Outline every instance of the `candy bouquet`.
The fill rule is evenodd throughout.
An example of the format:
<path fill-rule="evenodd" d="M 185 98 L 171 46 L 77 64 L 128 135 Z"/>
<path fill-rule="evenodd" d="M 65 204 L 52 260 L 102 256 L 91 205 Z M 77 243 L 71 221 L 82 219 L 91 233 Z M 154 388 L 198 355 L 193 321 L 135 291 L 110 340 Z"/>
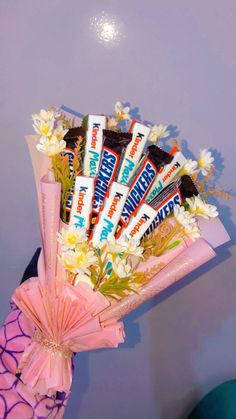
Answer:
<path fill-rule="evenodd" d="M 37 135 L 26 136 L 32 160 L 37 191 L 42 247 L 38 262 L 37 276 L 29 279 L 16 289 L 12 298 L 12 310 L 1 330 L 0 340 L 2 348 L 0 382 L 0 417 L 42 417 L 58 418 L 62 417 L 71 386 L 73 357 L 78 352 L 107 347 L 116 347 L 126 339 L 121 318 L 150 298 L 156 295 L 215 256 L 215 248 L 230 239 L 218 217 L 217 207 L 206 202 L 209 195 L 229 196 L 214 185 L 214 157 L 205 149 L 201 151 L 197 161 L 186 159 L 176 139 L 170 140 L 170 145 L 160 146 L 161 142 L 171 137 L 167 127 L 162 125 L 149 126 L 131 119 L 129 108 L 117 102 L 114 116 L 88 115 L 82 118 L 68 109 L 52 106 L 33 115 L 33 126 Z"/>

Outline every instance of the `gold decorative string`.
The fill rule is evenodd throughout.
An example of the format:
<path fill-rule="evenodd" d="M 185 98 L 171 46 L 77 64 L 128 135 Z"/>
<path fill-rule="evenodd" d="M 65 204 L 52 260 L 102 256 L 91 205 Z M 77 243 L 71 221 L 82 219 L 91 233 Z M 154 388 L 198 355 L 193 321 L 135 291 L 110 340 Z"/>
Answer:
<path fill-rule="evenodd" d="M 143 273 L 146 277 L 146 278 L 148 281 L 152 278 L 165 267 L 165 264 L 163 263 L 160 263 L 156 264 L 150 268 L 146 269 Z"/>
<path fill-rule="evenodd" d="M 41 345 L 44 349 L 54 352 L 59 352 L 66 358 L 72 358 L 73 354 L 73 351 L 66 347 L 56 342 L 51 339 L 46 338 L 40 331 L 36 329 L 33 336 L 33 339 Z"/>

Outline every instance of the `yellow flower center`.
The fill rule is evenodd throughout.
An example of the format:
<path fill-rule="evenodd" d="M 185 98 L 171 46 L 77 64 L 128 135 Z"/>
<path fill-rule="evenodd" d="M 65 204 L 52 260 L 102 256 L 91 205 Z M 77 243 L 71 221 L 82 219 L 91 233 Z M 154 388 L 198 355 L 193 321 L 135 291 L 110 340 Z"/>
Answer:
<path fill-rule="evenodd" d="M 194 210 L 193 212 L 196 214 L 204 214 L 208 211 L 205 210 L 207 209 L 203 207 L 199 207 L 197 206 Z"/>
<path fill-rule="evenodd" d="M 66 240 L 67 244 L 70 245 L 75 245 L 77 241 L 77 235 L 72 233 L 72 234 L 67 235 Z"/>
<path fill-rule="evenodd" d="M 122 109 L 120 112 L 119 110 L 116 114 L 116 119 L 118 122 L 123 120 L 124 118 L 125 113 Z"/>
<path fill-rule="evenodd" d="M 75 260 L 77 265 L 79 266 L 85 262 L 87 261 L 86 256 L 86 254 L 82 252 L 78 253 Z"/>
<path fill-rule="evenodd" d="M 39 126 L 41 127 L 39 128 L 42 135 L 47 135 L 49 133 L 50 129 L 50 125 L 47 123 L 43 123 Z"/>
<path fill-rule="evenodd" d="M 73 264 L 66 261 L 64 261 L 64 266 L 67 270 L 72 271 L 74 267 L 74 265 Z"/>
<path fill-rule="evenodd" d="M 204 168 L 206 165 L 206 163 L 204 159 L 199 159 L 198 161 L 198 165 L 200 168 Z"/>

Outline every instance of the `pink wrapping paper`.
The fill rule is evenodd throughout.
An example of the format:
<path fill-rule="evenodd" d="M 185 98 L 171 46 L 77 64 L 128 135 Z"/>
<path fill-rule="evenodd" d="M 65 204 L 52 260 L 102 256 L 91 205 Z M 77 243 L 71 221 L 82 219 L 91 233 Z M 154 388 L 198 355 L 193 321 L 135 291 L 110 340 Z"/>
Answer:
<path fill-rule="evenodd" d="M 37 194 L 38 209 L 40 217 L 40 227 L 42 242 L 43 254 L 41 253 L 38 266 L 39 270 L 39 278 L 42 280 L 53 278 L 57 274 L 60 279 L 64 279 L 65 277 L 64 271 L 58 262 L 57 253 L 58 253 L 57 232 L 59 231 L 60 217 L 60 201 L 61 187 L 60 183 L 55 182 L 53 173 L 51 170 L 51 161 L 48 157 L 36 149 L 36 145 L 39 140 L 39 136 L 33 135 L 27 135 L 26 139 L 29 149 L 33 167 Z"/>
<path fill-rule="evenodd" d="M 40 419 L 46 418 L 51 419 L 62 419 L 68 398 L 65 394 L 61 393 L 57 398 L 37 395 L 19 379 L 15 375 L 19 362 L 26 347 L 30 344 L 32 335 L 34 331 L 34 325 L 20 310 L 14 303 L 11 303 L 12 310 L 7 317 L 4 324 L 0 329 L 0 344 L 1 348 L 0 355 L 0 418 L 25 419 L 29 418 Z"/>
<path fill-rule="evenodd" d="M 53 180 L 49 180 L 49 176 L 45 175 L 40 182 L 40 189 L 41 195 L 40 199 L 42 211 L 42 223 L 41 228 L 42 232 L 43 242 L 44 259 L 47 279 L 54 278 L 56 273 L 57 257 L 58 248 L 57 239 L 57 233 L 59 229 L 60 215 L 60 203 L 61 185 Z"/>
<path fill-rule="evenodd" d="M 25 138 L 28 146 L 31 159 L 33 168 L 36 188 L 37 196 L 38 208 L 40 219 L 40 223 L 41 235 L 42 233 L 42 213 L 41 192 L 40 181 L 48 172 L 51 168 L 51 162 L 50 158 L 46 155 L 42 153 L 41 153 L 37 150 L 36 145 L 39 142 L 40 136 L 36 135 L 26 135 Z"/>
<path fill-rule="evenodd" d="M 13 295 L 13 300 L 21 310 L 32 322 L 38 333 L 33 335 L 32 340 L 25 350 L 19 362 L 19 369 L 21 373 L 21 380 L 36 394 L 46 394 L 51 397 L 56 391 L 69 392 L 72 381 L 71 359 L 74 352 L 78 352 L 107 347 L 117 347 L 124 339 L 123 324 L 111 319 L 107 322 L 100 323 L 100 313 L 110 305 L 108 299 L 98 292 L 94 292 L 86 283 L 75 287 L 66 282 L 52 281 L 48 284 L 42 282 L 37 278 L 33 278 L 16 289 Z"/>
<path fill-rule="evenodd" d="M 149 271 L 153 270 L 154 272 L 156 267 L 157 272 L 158 271 L 162 269 L 167 265 L 174 259 L 184 251 L 189 244 L 187 245 L 186 241 L 182 239 L 182 242 L 176 247 L 172 249 L 167 251 L 162 255 L 158 257 L 152 256 L 146 261 L 141 263 L 140 264 L 137 269 L 137 270 L 141 272 Z"/>
<path fill-rule="evenodd" d="M 161 292 L 211 259 L 216 255 L 211 246 L 203 239 L 200 239 L 187 248 L 175 258 L 156 275 L 144 286 L 140 289 L 140 294 L 132 294 L 123 299 L 104 312 L 100 318 L 104 321 L 113 318 L 120 319 L 148 300 Z"/>
<path fill-rule="evenodd" d="M 201 217 L 198 217 L 198 223 L 201 233 L 202 238 L 206 240 L 213 248 L 216 248 L 221 245 L 229 241 L 230 241 L 230 237 L 219 217 L 213 218 L 209 220 L 207 220 Z"/>

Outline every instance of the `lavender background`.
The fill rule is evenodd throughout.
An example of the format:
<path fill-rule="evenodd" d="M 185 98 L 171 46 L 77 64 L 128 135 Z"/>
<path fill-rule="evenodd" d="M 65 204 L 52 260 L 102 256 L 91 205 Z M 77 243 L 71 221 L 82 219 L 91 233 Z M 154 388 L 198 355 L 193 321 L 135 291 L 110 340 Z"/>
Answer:
<path fill-rule="evenodd" d="M 2 0 L 0 4 L 1 58 L 0 78 L 1 106 L 1 284 L 1 321 L 9 311 L 8 301 L 35 249 L 39 244 L 39 236 L 33 174 L 29 157 L 23 135 L 32 132 L 30 114 L 51 103 L 63 103 L 84 113 L 112 113 L 115 101 L 130 102 L 137 116 L 140 112 L 143 119 L 156 123 L 172 124 L 172 132 L 178 131 L 185 151 L 189 148 L 197 154 L 200 147 L 209 147 L 215 154 L 221 176 L 220 185 L 225 189 L 235 190 L 235 114 L 236 92 L 235 74 L 236 68 L 235 41 L 236 4 L 234 0 L 165 1 L 157 0 L 103 1 L 63 0 L 20 1 Z M 215 385 L 236 376 L 236 287 L 235 277 L 236 229 L 233 221 L 235 214 L 235 197 L 229 202 L 221 201 L 220 209 L 221 217 L 232 237 L 232 244 L 219 249 L 219 258 L 128 317 L 125 322 L 127 335 L 126 344 L 118 350 L 99 351 L 78 356 L 73 390 L 65 418 L 93 419 L 102 417 L 106 419 L 183 419 L 197 400 Z M 117 27 L 115 40 L 107 42 L 98 39 L 94 17 L 101 16 L 103 10 Z M 113 36 L 111 26 L 105 26 L 108 32 L 99 35 Z"/>

